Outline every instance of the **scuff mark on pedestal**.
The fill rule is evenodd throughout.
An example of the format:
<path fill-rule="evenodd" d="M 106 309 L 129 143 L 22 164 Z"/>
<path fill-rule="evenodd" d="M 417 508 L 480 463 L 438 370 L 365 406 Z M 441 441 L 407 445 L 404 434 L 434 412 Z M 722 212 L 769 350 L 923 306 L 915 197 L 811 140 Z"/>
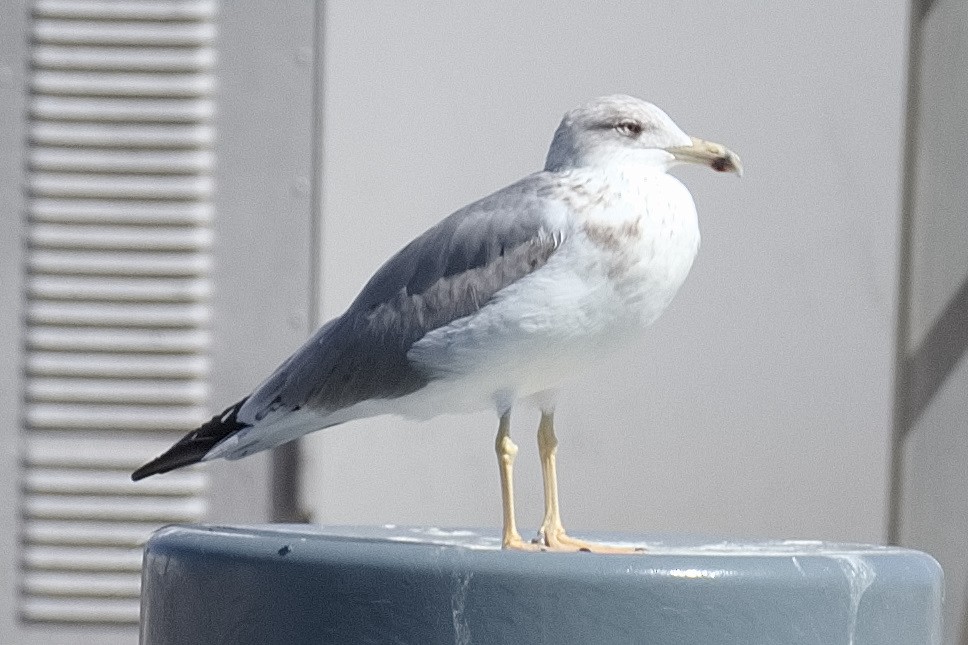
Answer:
<path fill-rule="evenodd" d="M 456 583 L 456 587 L 451 599 L 453 627 L 454 627 L 454 641 L 455 645 L 471 645 L 471 637 L 470 628 L 465 615 L 465 609 L 468 590 L 473 574 L 472 572 L 466 572 L 457 575 Z"/>
<path fill-rule="evenodd" d="M 859 609 L 862 598 L 867 589 L 873 584 L 876 574 L 874 567 L 859 555 L 842 553 L 844 554 L 834 554 L 829 556 L 837 562 L 846 577 L 850 599 L 850 608 L 847 645 L 853 645 L 857 626 Z"/>

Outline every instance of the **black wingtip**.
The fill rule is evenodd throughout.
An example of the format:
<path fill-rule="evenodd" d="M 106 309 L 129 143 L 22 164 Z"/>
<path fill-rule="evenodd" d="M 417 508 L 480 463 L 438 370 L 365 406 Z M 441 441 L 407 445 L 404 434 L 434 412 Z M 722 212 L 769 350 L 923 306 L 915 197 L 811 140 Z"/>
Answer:
<path fill-rule="evenodd" d="M 247 399 L 244 398 L 204 424 L 186 435 L 160 456 L 152 460 L 135 470 L 130 477 L 135 482 L 152 475 L 164 473 L 182 467 L 198 463 L 218 443 L 248 425 L 238 421 L 237 416 L 240 409 Z"/>
<path fill-rule="evenodd" d="M 131 477 L 132 481 L 138 481 L 152 475 L 165 473 L 183 466 L 187 466 L 199 462 L 204 455 L 204 452 L 199 455 L 182 455 L 180 460 L 177 455 L 170 454 L 179 446 L 177 444 L 158 457 L 140 467 L 132 473 Z"/>

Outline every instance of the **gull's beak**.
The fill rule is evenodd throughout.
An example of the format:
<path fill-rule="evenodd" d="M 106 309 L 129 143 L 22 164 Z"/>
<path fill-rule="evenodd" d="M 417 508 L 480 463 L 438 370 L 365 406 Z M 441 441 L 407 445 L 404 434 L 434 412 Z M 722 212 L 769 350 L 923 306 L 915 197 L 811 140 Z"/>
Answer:
<path fill-rule="evenodd" d="M 707 166 L 719 172 L 732 172 L 742 177 L 743 170 L 741 162 L 738 156 L 721 144 L 715 143 L 692 137 L 692 144 L 685 146 L 679 146 L 667 148 L 668 152 L 674 156 L 676 160 L 686 163 L 692 163 Z"/>

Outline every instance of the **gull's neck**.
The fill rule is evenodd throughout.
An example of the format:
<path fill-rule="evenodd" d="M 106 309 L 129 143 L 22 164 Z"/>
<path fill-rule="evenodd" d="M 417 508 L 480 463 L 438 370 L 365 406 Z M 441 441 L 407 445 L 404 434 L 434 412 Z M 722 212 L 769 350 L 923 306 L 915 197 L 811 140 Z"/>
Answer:
<path fill-rule="evenodd" d="M 582 155 L 558 159 L 550 153 L 545 167 L 545 171 L 556 172 L 578 171 L 585 170 L 610 174 L 617 172 L 625 174 L 650 175 L 666 173 L 675 161 L 674 157 L 663 149 L 654 149 L 609 148 L 602 150 L 592 150 Z"/>

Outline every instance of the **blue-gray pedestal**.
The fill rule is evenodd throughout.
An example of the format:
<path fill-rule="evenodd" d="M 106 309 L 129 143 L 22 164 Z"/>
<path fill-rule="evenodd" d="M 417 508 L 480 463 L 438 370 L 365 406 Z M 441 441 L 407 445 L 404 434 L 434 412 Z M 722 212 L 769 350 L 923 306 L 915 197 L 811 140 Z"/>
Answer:
<path fill-rule="evenodd" d="M 606 645 L 616 643 L 668 645 L 937 645 L 940 641 L 941 570 L 926 554 L 897 548 L 796 541 L 740 543 L 679 538 L 634 539 L 649 549 L 644 554 L 616 555 L 502 552 L 495 533 L 398 528 L 330 528 L 299 525 L 251 527 L 169 527 L 156 533 L 145 548 L 142 601 L 142 642 L 151 645 L 166 643 L 312 643 L 503 644 Z"/>

